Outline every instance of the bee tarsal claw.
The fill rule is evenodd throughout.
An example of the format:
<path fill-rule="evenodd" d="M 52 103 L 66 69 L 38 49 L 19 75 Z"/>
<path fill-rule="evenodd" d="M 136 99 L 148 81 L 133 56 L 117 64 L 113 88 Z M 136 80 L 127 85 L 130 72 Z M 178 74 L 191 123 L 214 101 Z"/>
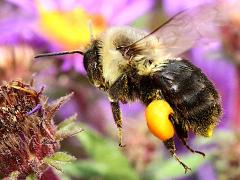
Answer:
<path fill-rule="evenodd" d="M 204 155 L 206 154 L 200 151 L 196 151 L 193 153 L 197 153 L 201 155 L 205 158 L 206 155 Z"/>
<path fill-rule="evenodd" d="M 181 164 L 185 170 L 185 174 L 187 174 L 187 172 L 192 170 L 192 169 L 188 167 L 188 166 L 183 163 L 181 163 Z"/>
<path fill-rule="evenodd" d="M 184 164 L 174 152 L 172 155 L 181 165 L 182 165 L 185 170 L 185 174 L 189 171 L 191 171 L 191 167 L 190 169 L 185 163 Z"/>
<path fill-rule="evenodd" d="M 119 143 L 119 147 L 126 147 L 126 145 L 125 144 Z"/>

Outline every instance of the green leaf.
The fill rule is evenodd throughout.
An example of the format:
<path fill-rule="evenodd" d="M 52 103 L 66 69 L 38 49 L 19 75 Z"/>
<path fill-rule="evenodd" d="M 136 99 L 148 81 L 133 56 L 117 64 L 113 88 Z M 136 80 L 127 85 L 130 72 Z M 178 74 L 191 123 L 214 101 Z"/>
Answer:
<path fill-rule="evenodd" d="M 82 160 L 67 166 L 64 169 L 65 174 L 71 175 L 72 176 L 76 178 L 79 177 L 92 178 L 94 177 L 105 176 L 103 175 L 107 173 L 107 168 L 108 168 L 105 163 L 100 163 L 90 160 Z"/>
<path fill-rule="evenodd" d="M 188 171 L 188 172 L 186 175 L 184 168 L 173 158 L 170 159 L 166 161 L 155 161 L 144 171 L 143 175 L 143 179 L 159 180 L 162 179 L 168 179 L 186 176 L 188 176 L 193 173 L 203 164 L 211 158 L 212 156 L 213 155 L 209 154 L 204 158 L 200 155 L 191 153 L 189 153 L 185 155 L 180 157 L 180 158 L 186 165 L 192 169 L 192 171 Z"/>
<path fill-rule="evenodd" d="M 97 162 L 92 160 L 83 160 L 67 166 L 64 169 L 65 175 L 67 175 L 76 178 L 82 177 L 85 179 L 99 179 L 110 180 L 114 179 L 119 180 L 124 179 L 128 180 L 132 180 L 139 179 L 135 176 L 131 175 L 127 169 L 123 167 L 117 171 L 116 171 L 109 166 L 108 164 L 104 163 Z"/>
<path fill-rule="evenodd" d="M 66 153 L 62 152 L 58 152 L 49 157 L 46 157 L 43 159 L 44 163 L 45 163 L 53 167 L 62 172 L 63 172 L 64 166 L 68 165 L 69 164 L 73 161 L 77 159 L 76 158 Z"/>
<path fill-rule="evenodd" d="M 75 157 L 64 152 L 57 152 L 53 154 L 50 158 L 53 160 L 57 161 L 70 162 L 76 160 L 76 158 Z"/>
<path fill-rule="evenodd" d="M 63 121 L 59 124 L 58 123 L 56 135 L 55 136 L 57 140 L 61 140 L 67 137 L 69 137 L 78 133 L 82 131 L 82 129 L 78 123 L 76 123 L 77 114 L 76 114 L 72 116 Z"/>
<path fill-rule="evenodd" d="M 98 165 L 97 167 L 103 167 L 104 171 L 100 171 L 102 172 L 100 174 L 103 179 L 120 179 L 133 180 L 138 179 L 138 177 L 136 171 L 130 166 L 129 162 L 126 157 L 125 157 L 121 151 L 121 147 L 119 147 L 117 143 L 113 143 L 110 139 L 102 137 L 100 134 L 88 128 L 84 127 L 85 131 L 83 133 L 79 134 L 76 136 L 86 152 L 89 156 L 93 162 L 94 162 Z M 81 164 L 81 161 L 77 163 L 80 163 L 82 166 L 78 166 L 79 171 L 81 171 L 86 167 Z M 92 171 L 94 172 L 99 172 L 97 171 L 96 171 L 96 166 L 92 166 Z M 89 172 L 90 170 L 90 166 L 88 166 L 89 168 Z"/>

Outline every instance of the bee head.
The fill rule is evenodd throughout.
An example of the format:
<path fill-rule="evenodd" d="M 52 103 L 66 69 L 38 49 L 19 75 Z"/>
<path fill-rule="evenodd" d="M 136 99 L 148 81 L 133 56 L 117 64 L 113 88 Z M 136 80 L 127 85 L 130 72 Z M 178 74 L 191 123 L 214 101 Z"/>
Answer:
<path fill-rule="evenodd" d="M 100 88 L 103 86 L 104 82 L 103 76 L 102 75 L 102 71 L 101 58 L 99 52 L 99 51 L 101 48 L 100 44 L 99 46 L 99 41 L 95 40 L 94 42 L 93 40 L 91 47 L 84 53 L 83 64 L 90 82 L 97 87 Z"/>

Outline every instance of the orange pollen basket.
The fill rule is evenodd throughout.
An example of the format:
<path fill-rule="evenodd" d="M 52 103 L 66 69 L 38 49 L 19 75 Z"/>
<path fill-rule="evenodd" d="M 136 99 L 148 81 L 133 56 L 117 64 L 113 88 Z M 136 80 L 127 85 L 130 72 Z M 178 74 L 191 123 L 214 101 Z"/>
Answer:
<path fill-rule="evenodd" d="M 173 137 L 174 135 L 174 128 L 169 118 L 169 115 L 173 114 L 173 111 L 169 104 L 166 101 L 162 100 L 154 100 L 148 105 L 145 112 L 147 124 L 149 129 L 153 135 L 160 139 L 160 140 L 165 141 Z"/>

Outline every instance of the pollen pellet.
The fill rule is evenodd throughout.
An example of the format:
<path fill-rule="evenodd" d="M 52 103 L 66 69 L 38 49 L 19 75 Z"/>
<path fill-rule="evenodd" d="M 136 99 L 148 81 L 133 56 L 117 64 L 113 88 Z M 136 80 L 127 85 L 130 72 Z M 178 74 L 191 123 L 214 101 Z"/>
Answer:
<path fill-rule="evenodd" d="M 173 137 L 174 135 L 174 129 L 173 125 L 170 120 L 169 117 L 170 114 L 173 114 L 173 111 L 169 104 L 166 101 L 162 100 L 153 100 L 147 107 L 145 113 L 148 127 L 152 134 L 154 135 L 163 141 L 167 140 Z"/>
<path fill-rule="evenodd" d="M 213 134 L 213 128 L 215 127 L 209 127 L 208 131 L 207 132 L 206 137 L 211 137 Z"/>

